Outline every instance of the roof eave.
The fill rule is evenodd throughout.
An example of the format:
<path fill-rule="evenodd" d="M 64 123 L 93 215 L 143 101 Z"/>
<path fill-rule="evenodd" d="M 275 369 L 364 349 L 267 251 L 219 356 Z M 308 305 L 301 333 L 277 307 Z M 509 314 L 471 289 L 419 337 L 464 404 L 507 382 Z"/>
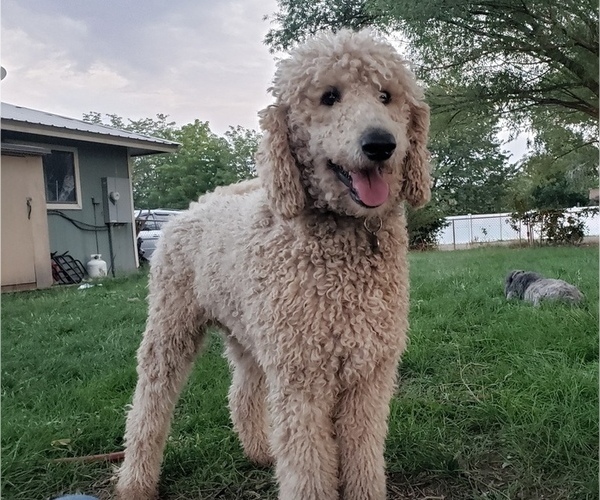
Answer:
<path fill-rule="evenodd" d="M 169 153 L 176 152 L 181 145 L 178 143 L 161 143 L 131 138 L 121 138 L 106 134 L 92 133 L 88 132 L 55 127 L 46 125 L 23 122 L 3 118 L 1 123 L 3 130 L 40 135 L 49 137 L 76 140 L 95 143 L 107 144 L 129 148 L 131 156 L 137 156 L 164 153 Z"/>
<path fill-rule="evenodd" d="M 1 151 L 2 155 L 13 156 L 43 156 L 52 152 L 49 148 L 26 144 L 17 144 L 1 142 Z"/>

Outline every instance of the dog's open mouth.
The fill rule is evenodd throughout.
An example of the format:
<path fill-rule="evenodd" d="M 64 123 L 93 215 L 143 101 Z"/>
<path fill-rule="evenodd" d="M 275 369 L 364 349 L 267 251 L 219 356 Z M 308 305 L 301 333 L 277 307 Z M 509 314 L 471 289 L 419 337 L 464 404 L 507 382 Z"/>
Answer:
<path fill-rule="evenodd" d="M 347 187 L 352 198 L 357 203 L 368 208 L 375 208 L 385 203 L 389 196 L 389 186 L 383 177 L 381 166 L 363 170 L 356 172 L 351 172 L 346 170 L 329 160 L 328 167 L 332 169 L 340 181 Z"/>

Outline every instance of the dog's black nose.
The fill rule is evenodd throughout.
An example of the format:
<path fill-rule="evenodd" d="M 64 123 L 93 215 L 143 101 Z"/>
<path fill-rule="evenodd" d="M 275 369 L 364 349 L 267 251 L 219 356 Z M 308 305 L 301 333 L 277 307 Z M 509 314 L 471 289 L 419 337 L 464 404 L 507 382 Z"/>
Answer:
<path fill-rule="evenodd" d="M 393 153 L 396 147 L 396 141 L 392 134 L 382 129 L 368 129 L 361 137 L 360 142 L 362 150 L 369 159 L 375 161 L 383 161 L 389 159 Z"/>

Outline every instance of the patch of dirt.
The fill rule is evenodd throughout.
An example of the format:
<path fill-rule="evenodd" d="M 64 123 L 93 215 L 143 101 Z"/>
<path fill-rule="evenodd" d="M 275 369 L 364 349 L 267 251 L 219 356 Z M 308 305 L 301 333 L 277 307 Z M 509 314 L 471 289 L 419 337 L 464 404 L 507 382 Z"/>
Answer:
<path fill-rule="evenodd" d="M 485 499 L 502 500 L 567 500 L 580 497 L 576 493 L 565 488 L 542 480 L 535 484 L 524 484 L 515 470 L 505 463 L 493 461 L 482 461 L 477 468 L 466 469 L 451 475 L 436 474 L 432 472 L 413 475 L 407 475 L 399 473 L 389 473 L 388 478 L 388 500 L 481 500 Z"/>
<path fill-rule="evenodd" d="M 523 484 L 515 470 L 505 464 L 492 459 L 490 454 L 490 461 L 482 460 L 476 468 L 472 467 L 453 473 L 438 473 L 432 471 L 415 474 L 405 474 L 397 472 L 388 472 L 387 485 L 388 492 L 387 500 L 565 500 L 580 498 L 577 493 L 556 485 L 546 484 L 542 481 L 538 484 Z M 207 500 L 274 500 L 278 497 L 274 478 L 269 476 L 261 478 L 249 477 L 240 483 L 223 485 L 209 484 L 200 489 L 185 493 L 160 494 L 160 500 L 188 500 L 192 499 Z M 95 480 L 85 491 L 98 496 L 100 500 L 113 500 L 114 468 L 111 475 L 107 474 Z"/>
<path fill-rule="evenodd" d="M 425 474 L 413 475 L 408 476 L 400 473 L 389 473 L 387 483 L 389 500 L 466 500 L 471 498 L 472 490 L 467 479 L 463 477 L 453 477 L 437 476 Z"/>

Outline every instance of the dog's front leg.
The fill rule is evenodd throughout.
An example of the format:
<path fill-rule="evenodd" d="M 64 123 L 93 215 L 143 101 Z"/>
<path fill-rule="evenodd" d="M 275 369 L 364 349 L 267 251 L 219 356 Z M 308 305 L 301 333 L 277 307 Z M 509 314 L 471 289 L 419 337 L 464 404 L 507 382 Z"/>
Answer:
<path fill-rule="evenodd" d="M 124 461 L 118 473 L 117 496 L 118 500 L 150 500 L 156 498 L 160 467 L 174 407 L 180 392 L 192 368 L 195 358 L 201 347 L 205 332 L 203 315 L 192 295 L 191 287 L 181 287 L 176 293 L 159 281 L 160 276 L 151 279 L 150 311 L 144 338 L 138 350 L 138 380 L 131 409 L 128 414 L 125 435 L 126 447 Z"/>
<path fill-rule="evenodd" d="M 279 486 L 279 500 L 338 500 L 338 453 L 331 415 L 333 404 L 332 391 L 323 384 L 312 381 L 297 385 L 278 379 L 275 384 L 269 384 L 269 408 L 272 428 L 271 443 L 276 465 L 276 474 Z"/>
<path fill-rule="evenodd" d="M 343 393 L 338 405 L 335 420 L 335 425 L 340 457 L 340 484 L 341 500 L 384 500 L 386 496 L 384 450 L 389 412 L 389 404 L 395 388 L 397 362 L 392 360 L 376 366 L 372 373 L 359 381 Z"/>

